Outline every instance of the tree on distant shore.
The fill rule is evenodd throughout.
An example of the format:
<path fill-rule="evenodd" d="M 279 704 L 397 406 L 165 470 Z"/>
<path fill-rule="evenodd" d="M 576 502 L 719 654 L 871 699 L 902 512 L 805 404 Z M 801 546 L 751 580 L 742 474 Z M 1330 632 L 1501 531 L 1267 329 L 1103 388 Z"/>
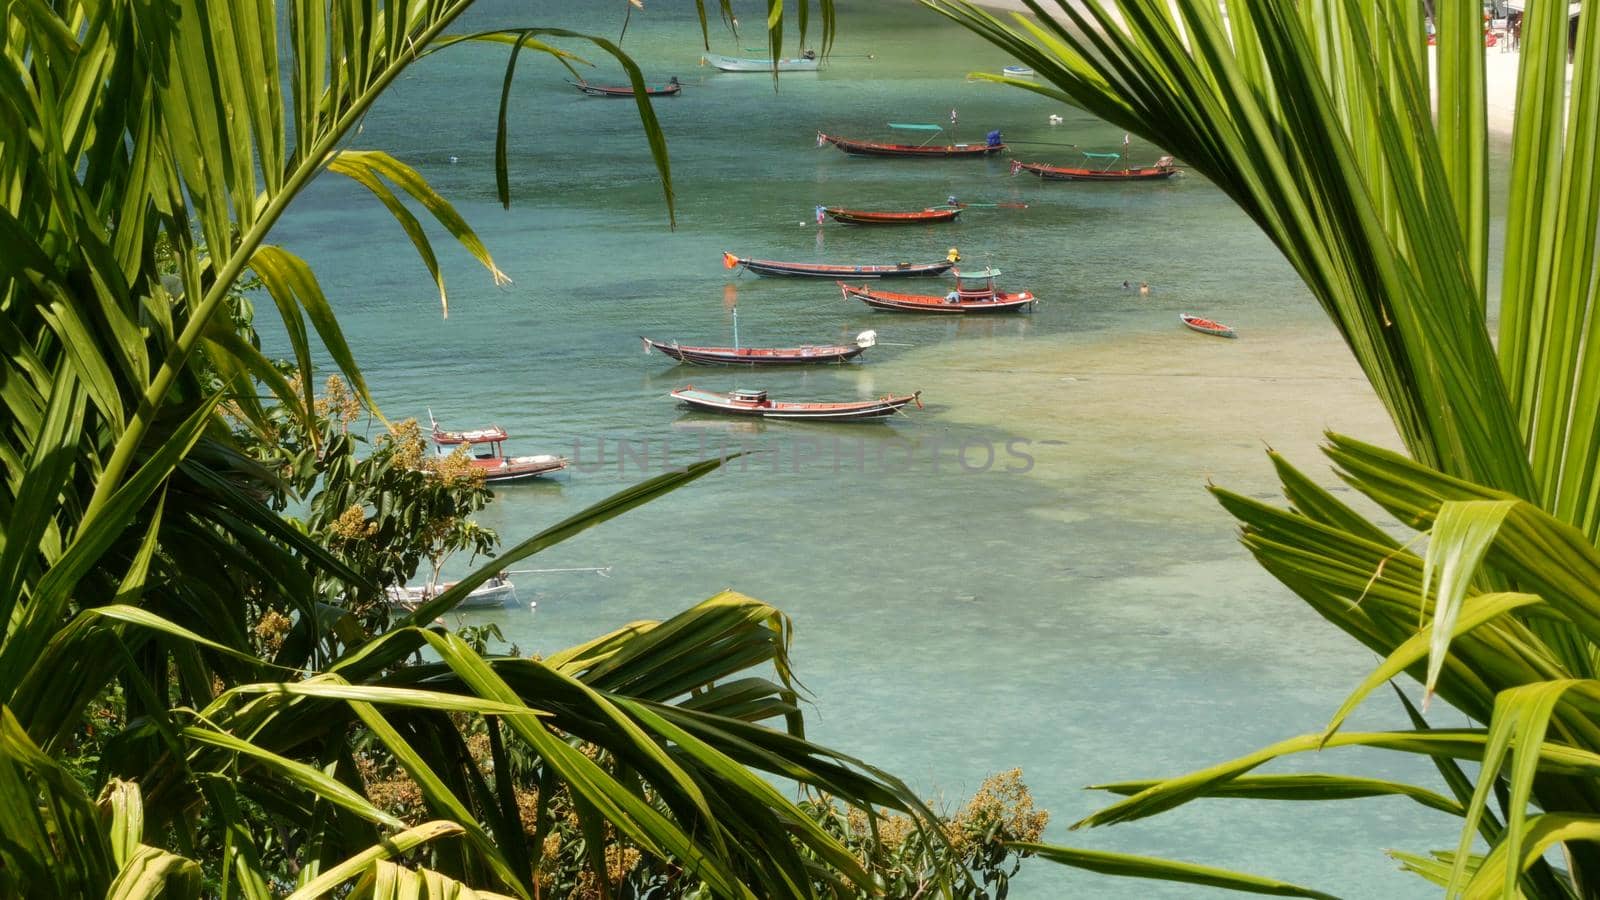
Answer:
<path fill-rule="evenodd" d="M 1596 226 L 1600 221 L 1600 10 L 1587 3 L 1579 22 L 1570 101 L 1566 99 L 1567 4 L 1531 3 L 1522 44 L 1497 329 L 1488 322 L 1488 163 L 1481 8 L 1477 0 L 1438 2 L 1437 76 L 1431 82 L 1422 10 L 1416 3 L 1228 3 L 1226 18 L 1212 0 L 1137 0 L 1030 7 L 1038 18 L 1006 21 L 963 2 L 926 2 L 1034 68 L 1040 80 L 1018 86 L 1073 104 L 1164 146 L 1234 200 L 1282 251 L 1330 317 L 1392 417 L 1406 456 L 1330 433 L 1326 451 L 1341 478 L 1413 531 L 1394 534 L 1350 508 L 1274 452 L 1288 510 L 1214 487 L 1258 561 L 1317 612 L 1385 660 L 1320 730 L 1186 776 L 1100 786 L 1128 797 L 1078 823 L 1093 826 L 1136 820 L 1209 796 L 1313 802 L 1395 794 L 1452 817 L 1453 842 L 1427 852 L 1395 851 L 1403 866 L 1455 893 L 1552 898 L 1600 895 L 1600 550 L 1600 324 Z M 1442 776 L 1438 790 L 1340 775 L 1257 775 L 1254 770 L 1288 754 L 1355 745 L 1427 756 Z M 1284 895 L 1322 896 L 1314 890 L 1191 864 L 1060 847 L 1035 847 L 1041 854 L 1088 869 Z M 1357 704 L 1401 674 L 1421 682 L 1421 707 L 1435 694 L 1481 726 L 1434 730 L 1403 689 L 1404 728 L 1386 733 L 1348 733 L 1339 726 Z M 1459 760 L 1481 766 L 1469 777 Z"/>

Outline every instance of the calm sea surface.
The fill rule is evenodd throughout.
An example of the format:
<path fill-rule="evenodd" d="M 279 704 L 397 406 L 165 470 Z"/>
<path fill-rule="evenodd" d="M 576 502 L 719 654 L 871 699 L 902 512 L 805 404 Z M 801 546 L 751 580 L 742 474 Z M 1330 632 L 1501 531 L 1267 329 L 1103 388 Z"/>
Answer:
<path fill-rule="evenodd" d="M 1021 765 L 1057 842 L 1181 858 L 1267 874 L 1356 897 L 1430 896 L 1423 882 L 1399 872 L 1381 851 L 1455 846 L 1454 821 L 1393 798 L 1317 807 L 1213 800 L 1131 826 L 1069 834 L 1068 824 L 1110 800 L 1084 784 L 1177 774 L 1319 727 L 1374 661 L 1265 576 L 1236 543 L 1233 522 L 1201 490 L 1208 472 L 1237 473 L 1252 493 L 1272 490 L 1262 442 L 1315 439 L 1325 400 L 1315 379 L 1293 388 L 1302 361 L 1265 335 L 1316 337 L 1316 352 L 1344 365 L 1321 313 L 1283 260 L 1219 192 L 1195 175 L 1156 185 L 1065 185 L 1009 176 L 1008 161 L 866 161 L 814 146 L 817 130 L 888 140 L 887 122 L 946 122 L 955 108 L 961 141 L 1000 127 L 1021 158 L 1070 163 L 1073 149 L 1117 150 L 1122 133 L 1040 96 L 963 77 L 1011 60 L 910 2 L 842 2 L 836 57 L 822 74 L 736 75 L 698 66 L 699 29 L 691 3 L 654 0 L 635 15 L 624 42 L 654 83 L 678 75 L 685 91 L 656 104 L 670 148 L 678 227 L 672 230 L 632 102 L 579 96 L 549 57 L 523 53 L 512 100 L 511 211 L 494 199 L 493 140 L 504 47 L 453 48 L 415 67 L 370 115 L 354 145 L 387 150 L 416 168 L 474 224 L 514 284 L 501 288 L 442 232 L 436 239 L 453 301 L 446 320 L 422 263 L 381 205 L 350 182 L 326 176 L 294 208 L 275 237 L 315 265 L 384 411 L 465 428 L 499 422 L 515 436 L 512 452 L 576 455 L 586 472 L 500 491 L 484 517 L 510 544 L 657 470 L 739 444 L 768 451 L 520 565 L 531 568 L 611 566 L 611 575 L 549 574 L 517 579 L 526 607 L 485 616 L 527 651 L 550 652 L 639 618 L 664 618 L 728 586 L 773 603 L 795 618 L 797 671 L 813 694 L 809 736 L 897 771 L 929 796 L 959 803 L 990 773 Z M 868 313 L 825 281 L 756 279 L 723 271 L 719 253 L 834 262 L 933 261 L 952 247 L 1005 270 L 1002 286 L 1044 298 L 1034 316 L 956 320 Z M 665 394 L 688 381 L 705 388 L 765 387 L 778 397 L 846 399 L 922 389 L 928 408 L 882 425 L 737 424 L 680 412 Z M 767 373 L 683 369 L 641 352 L 639 335 L 714 345 L 731 342 L 735 305 L 743 344 L 839 341 L 874 327 L 881 343 L 861 366 Z M 954 225 L 880 230 L 813 224 L 816 204 L 916 209 L 954 195 L 974 202 L 1027 201 L 1027 210 L 970 210 Z M 623 3 L 485 2 L 465 26 L 553 25 L 617 37 Z M 1015 883 L 1015 897 L 1188 897 L 1210 890 L 1096 877 L 1034 860 Z M 1302 768 L 1437 783 L 1426 764 L 1342 751 L 1299 761 Z M 1200 428 L 1259 413 L 1268 423 L 1194 461 L 1192 442 L 1165 424 L 1197 413 L 1179 391 L 1202 397 Z M 1237 326 L 1245 338 L 1230 344 L 1181 332 L 1176 311 L 1198 311 Z M 1115 374 L 1129 384 L 1112 404 L 1078 402 L 1073 391 Z M 1378 696 L 1357 726 L 1403 727 L 1392 700 Z M 589 80 L 616 83 L 621 69 L 591 45 L 565 44 L 597 64 Z M 713 51 L 735 54 L 762 41 L 752 30 L 736 39 L 713 25 Z M 1201 353 L 1192 377 L 1227 366 L 1241 378 L 1186 382 L 1188 356 Z M 1153 285 L 1149 299 L 1122 291 L 1123 280 Z M 1145 162 L 1162 151 L 1135 140 L 1132 157 Z M 762 20 L 755 3 L 742 2 L 747 27 Z"/>

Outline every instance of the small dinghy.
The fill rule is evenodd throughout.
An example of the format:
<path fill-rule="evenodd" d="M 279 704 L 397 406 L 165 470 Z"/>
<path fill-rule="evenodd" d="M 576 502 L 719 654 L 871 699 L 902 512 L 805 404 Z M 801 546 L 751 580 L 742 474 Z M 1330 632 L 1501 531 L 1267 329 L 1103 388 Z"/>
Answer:
<path fill-rule="evenodd" d="M 726 393 L 706 391 L 688 385 L 670 393 L 671 397 L 695 409 L 725 414 L 778 419 L 803 419 L 823 421 L 851 421 L 877 419 L 893 415 L 904 406 L 915 403 L 921 409 L 920 392 L 902 396 L 888 395 L 874 400 L 839 402 L 792 402 L 771 400 L 765 390 L 747 390 L 739 389 Z"/>
<path fill-rule="evenodd" d="M 1188 314 L 1180 314 L 1180 319 L 1186 327 L 1197 332 L 1214 336 L 1228 338 L 1236 338 L 1237 335 L 1233 328 L 1215 321 Z"/>
<path fill-rule="evenodd" d="M 1002 72 L 1005 76 L 1018 78 L 1027 77 L 1033 77 L 1035 74 L 1034 70 L 1028 67 L 1020 65 L 1010 65 L 1003 68 Z"/>

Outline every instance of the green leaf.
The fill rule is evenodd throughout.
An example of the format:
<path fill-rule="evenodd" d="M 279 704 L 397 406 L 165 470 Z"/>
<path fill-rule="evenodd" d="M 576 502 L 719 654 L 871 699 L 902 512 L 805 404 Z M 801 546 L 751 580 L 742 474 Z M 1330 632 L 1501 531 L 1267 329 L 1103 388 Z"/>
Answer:
<path fill-rule="evenodd" d="M 1155 858 L 1037 843 L 1015 842 L 1007 846 L 1057 863 L 1100 873 L 1222 888 L 1245 893 L 1333 900 L 1333 895 L 1272 879 L 1205 866 Z"/>
<path fill-rule="evenodd" d="M 382 861 L 403 855 L 428 842 L 462 833 L 462 827 L 454 822 L 432 821 L 402 831 L 331 867 L 289 895 L 287 900 L 313 900 L 331 892 L 346 881 L 361 874 Z"/>
<path fill-rule="evenodd" d="M 1428 670 L 1425 684 L 1424 707 L 1439 678 L 1463 599 L 1488 547 L 1515 501 L 1445 501 L 1435 517 L 1423 570 L 1423 592 L 1434 586 L 1434 573 L 1438 572 L 1438 587 L 1434 604 Z"/>

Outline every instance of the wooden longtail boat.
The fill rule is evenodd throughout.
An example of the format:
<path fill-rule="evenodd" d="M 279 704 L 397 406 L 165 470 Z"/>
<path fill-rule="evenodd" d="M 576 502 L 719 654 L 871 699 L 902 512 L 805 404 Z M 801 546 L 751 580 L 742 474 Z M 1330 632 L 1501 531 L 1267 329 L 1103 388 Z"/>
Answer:
<path fill-rule="evenodd" d="M 954 221 L 962 210 L 958 208 L 928 208 L 917 211 L 877 211 L 855 210 L 836 207 L 823 207 L 825 214 L 842 223 L 862 225 L 891 225 L 940 223 Z"/>
<path fill-rule="evenodd" d="M 567 83 L 572 85 L 585 94 L 593 96 L 612 97 L 634 97 L 636 92 L 631 85 L 619 86 L 608 86 L 594 85 L 581 81 L 574 82 L 568 79 Z M 680 94 L 682 87 L 677 78 L 673 76 L 666 85 L 658 88 L 646 87 L 645 92 L 646 96 L 671 96 Z"/>
<path fill-rule="evenodd" d="M 915 403 L 921 409 L 920 392 L 904 396 L 887 395 L 876 400 L 840 402 L 788 402 L 771 400 L 765 391 L 737 389 L 728 393 L 705 391 L 689 385 L 671 392 L 670 396 L 696 409 L 727 414 L 768 418 L 843 421 L 875 419 L 890 416 L 906 405 Z"/>
<path fill-rule="evenodd" d="M 1227 338 L 1236 338 L 1237 334 L 1234 329 L 1219 322 L 1187 314 L 1180 314 L 1179 318 L 1185 326 L 1200 333 Z"/>
<path fill-rule="evenodd" d="M 876 310 L 956 314 L 1020 312 L 1033 307 L 1038 301 L 1030 292 L 1007 293 L 996 290 L 992 280 L 1001 273 L 993 268 L 970 273 L 957 273 L 957 286 L 955 290 L 943 295 L 917 295 L 874 290 L 865 286 L 854 286 L 838 281 L 843 296 L 847 299 L 857 299 Z M 972 281 L 982 282 L 980 287 L 969 286 Z"/>
<path fill-rule="evenodd" d="M 464 431 L 443 431 L 430 413 L 431 437 L 440 450 L 441 455 L 449 455 L 453 448 L 462 445 L 470 445 L 470 463 L 484 474 L 485 481 L 491 483 L 505 483 L 533 478 L 564 470 L 570 462 L 567 458 L 548 454 L 528 456 L 508 457 L 503 454 L 502 444 L 510 435 L 500 426 Z"/>
<path fill-rule="evenodd" d="M 725 268 L 732 269 L 742 267 L 761 276 L 816 277 L 837 279 L 841 277 L 866 278 L 877 278 L 937 275 L 946 272 L 959 261 L 959 254 L 953 247 L 948 258 L 939 262 L 918 264 L 902 263 L 887 265 L 849 265 L 785 262 L 738 257 L 726 251 L 723 255 Z"/>
<path fill-rule="evenodd" d="M 801 58 L 781 58 L 776 61 L 776 68 L 772 59 L 743 58 L 731 57 L 708 53 L 703 55 L 702 61 L 723 72 L 770 72 L 774 70 L 785 72 L 817 71 L 821 62 L 812 51 L 807 51 Z"/>
<path fill-rule="evenodd" d="M 1012 174 L 1026 171 L 1046 180 L 1114 182 L 1162 180 L 1174 177 L 1180 171 L 1175 165 L 1171 156 L 1160 158 L 1154 165 L 1140 168 L 1104 169 L 1095 169 L 1084 167 L 1063 167 L 1012 160 Z M 1109 154 L 1109 156 L 1120 158 L 1119 154 Z M 1085 154 L 1089 156 L 1096 156 L 1099 154 Z"/>
<path fill-rule="evenodd" d="M 832 144 L 847 154 L 867 156 L 956 158 L 971 157 L 982 157 L 1003 152 L 1006 148 L 1005 143 L 997 141 L 977 144 L 963 143 L 944 145 L 914 145 L 854 140 L 818 132 L 818 145 Z"/>
<path fill-rule="evenodd" d="M 790 348 L 713 347 L 692 347 L 642 338 L 647 352 L 654 350 L 682 363 L 698 365 L 727 365 L 778 366 L 808 364 L 843 363 L 858 356 L 875 344 L 876 331 L 867 330 L 858 335 L 853 345 L 812 345 Z"/>
<path fill-rule="evenodd" d="M 470 592 L 464 600 L 455 606 L 454 610 L 489 609 L 500 608 L 516 602 L 517 597 L 514 585 L 503 575 L 496 575 Z M 448 582 L 430 587 L 426 585 L 389 587 L 387 591 L 389 605 L 399 608 L 414 609 L 454 586 L 457 582 Z"/>

